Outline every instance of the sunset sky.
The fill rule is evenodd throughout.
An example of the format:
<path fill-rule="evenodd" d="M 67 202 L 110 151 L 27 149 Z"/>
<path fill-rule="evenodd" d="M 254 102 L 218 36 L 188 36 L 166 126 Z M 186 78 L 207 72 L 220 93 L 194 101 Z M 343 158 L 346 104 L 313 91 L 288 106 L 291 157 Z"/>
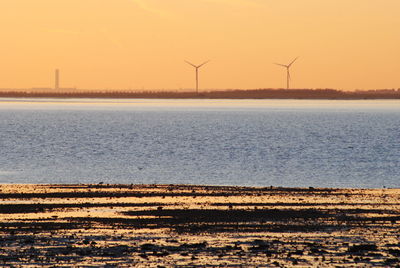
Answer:
<path fill-rule="evenodd" d="M 1 43 L 0 88 L 52 87 L 54 68 L 61 69 L 61 86 L 87 88 L 182 89 L 194 87 L 194 70 L 184 60 L 198 64 L 210 58 L 210 63 L 200 70 L 200 87 L 204 89 L 247 88 L 274 88 L 285 87 L 285 70 L 272 63 L 276 62 L 286 64 L 296 57 L 300 57 L 292 68 L 292 87 L 297 88 L 327 88 L 350 89 L 400 88 L 400 0 L 33 0 L 0 0 L 0 23 Z"/>

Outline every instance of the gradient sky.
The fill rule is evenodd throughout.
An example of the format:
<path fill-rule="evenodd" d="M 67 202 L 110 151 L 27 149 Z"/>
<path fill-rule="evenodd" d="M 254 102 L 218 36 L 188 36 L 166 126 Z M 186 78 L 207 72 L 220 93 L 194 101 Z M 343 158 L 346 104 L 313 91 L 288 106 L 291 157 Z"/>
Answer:
<path fill-rule="evenodd" d="M 0 21 L 1 43 L 0 88 L 53 87 L 53 70 L 60 67 L 62 76 L 61 85 L 65 87 L 98 88 L 167 89 L 194 88 L 194 70 L 184 60 L 196 63 L 211 59 L 210 63 L 200 71 L 200 88 L 217 88 L 274 88 L 285 87 L 285 70 L 272 62 L 287 63 L 297 56 L 301 56 L 292 69 L 292 85 L 296 88 L 327 88 L 350 89 L 400 88 L 400 0 L 33 0 L 0 0 Z"/>

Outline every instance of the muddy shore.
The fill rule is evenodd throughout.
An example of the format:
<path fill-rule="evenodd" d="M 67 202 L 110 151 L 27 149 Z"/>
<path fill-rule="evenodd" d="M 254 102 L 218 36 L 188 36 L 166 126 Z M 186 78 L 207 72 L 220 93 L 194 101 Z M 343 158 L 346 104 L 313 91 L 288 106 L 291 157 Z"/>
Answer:
<path fill-rule="evenodd" d="M 380 266 L 384 267 L 400 265 L 400 189 L 307 189 L 269 187 L 263 188 L 175 185 L 97 185 L 0 185 L 0 266 L 21 266 L 68 267 L 75 266 L 94 267 L 98 266 L 115 267 L 199 267 L 205 266 L 254 267 L 292 266 L 296 267 L 323 266 L 331 267 L 356 266 Z"/>

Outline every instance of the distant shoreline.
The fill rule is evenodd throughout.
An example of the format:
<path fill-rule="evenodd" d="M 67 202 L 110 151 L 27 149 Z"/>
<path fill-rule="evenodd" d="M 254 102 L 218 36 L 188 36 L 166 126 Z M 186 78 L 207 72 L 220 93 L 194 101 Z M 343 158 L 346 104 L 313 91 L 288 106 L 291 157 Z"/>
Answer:
<path fill-rule="evenodd" d="M 146 91 L 110 90 L 62 90 L 57 91 L 50 89 L 37 90 L 21 89 L 2 89 L 0 92 L 0 98 L 118 98 L 122 99 L 135 98 L 160 99 L 306 99 L 347 100 L 400 99 L 400 89 L 357 91 L 343 91 L 331 89 L 266 89 L 244 90 L 232 90 L 210 91 L 206 91 L 198 93 L 186 91 L 185 92 L 173 91 Z"/>

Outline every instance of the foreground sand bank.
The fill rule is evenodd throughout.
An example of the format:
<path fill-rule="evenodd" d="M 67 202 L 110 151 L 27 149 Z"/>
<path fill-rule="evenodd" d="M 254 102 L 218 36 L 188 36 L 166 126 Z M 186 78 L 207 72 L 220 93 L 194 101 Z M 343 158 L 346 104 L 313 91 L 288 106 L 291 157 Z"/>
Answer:
<path fill-rule="evenodd" d="M 0 264 L 67 267 L 72 266 L 146 267 L 197 266 L 292 266 L 395 266 L 400 264 L 400 189 L 378 189 L 372 190 L 350 189 L 316 189 L 264 188 L 168 185 L 99 185 L 0 185 Z"/>

